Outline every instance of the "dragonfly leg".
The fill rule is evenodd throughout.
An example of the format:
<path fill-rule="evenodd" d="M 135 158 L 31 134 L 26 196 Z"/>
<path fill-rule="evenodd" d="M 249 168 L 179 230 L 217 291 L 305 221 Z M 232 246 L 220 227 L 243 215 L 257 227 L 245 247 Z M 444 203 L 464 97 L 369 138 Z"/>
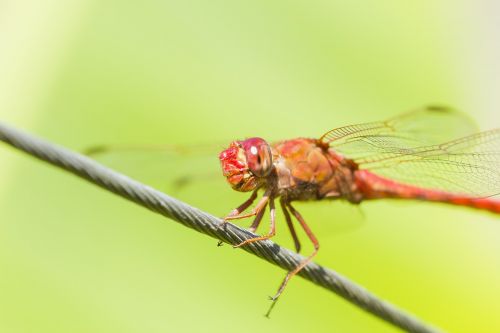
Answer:
<path fill-rule="evenodd" d="M 248 230 L 253 233 L 255 233 L 256 230 L 260 224 L 260 223 L 265 212 L 265 209 L 267 205 L 267 202 L 264 206 L 256 216 L 256 217 L 252 223 Z M 222 246 L 223 242 L 219 240 L 218 245 L 218 246 Z M 223 225 L 228 222 L 224 221 L 223 223 Z"/>
<path fill-rule="evenodd" d="M 257 196 L 257 190 L 255 190 L 252 194 L 249 199 L 248 199 L 239 206 L 231 211 L 225 218 L 224 220 L 225 220 L 229 217 L 237 216 L 247 209 L 255 200 Z"/>
<path fill-rule="evenodd" d="M 283 196 L 280 200 L 281 207 L 287 223 L 289 229 L 294 242 L 295 248 L 297 253 L 299 253 L 301 248 L 301 245 L 292 222 L 291 217 L 288 211 L 286 204 L 286 200 Z"/>
<path fill-rule="evenodd" d="M 275 218 L 276 212 L 275 208 L 274 199 L 272 196 L 269 200 L 270 212 L 270 229 L 268 233 L 268 234 L 261 236 L 248 239 L 232 247 L 237 248 L 254 242 L 268 239 L 274 236 L 276 231 L 275 226 Z M 259 214 L 256 219 L 258 218 L 260 214 Z"/>
<path fill-rule="evenodd" d="M 250 206 L 255 199 L 254 195 L 257 196 L 257 189 L 248 200 L 232 211 L 229 215 L 224 218 L 224 222 L 231 220 L 247 218 L 252 216 L 256 216 L 268 203 L 271 191 L 266 189 L 266 191 L 261 199 L 254 208 L 249 213 L 245 214 L 241 214 L 244 210 Z"/>
<path fill-rule="evenodd" d="M 260 224 L 260 223 L 262 220 L 267 204 L 265 205 L 257 215 L 248 230 L 253 233 L 255 233 Z"/>
<path fill-rule="evenodd" d="M 228 216 L 224 217 L 222 222 L 219 227 L 222 228 L 227 224 L 229 220 L 241 219 L 253 216 L 257 216 L 256 217 L 250 228 L 257 228 L 262 218 L 263 217 L 258 214 L 263 215 L 265 208 L 267 205 L 271 191 L 270 189 L 266 190 L 266 191 L 261 199 L 250 213 L 246 214 L 240 214 L 244 211 L 254 202 L 257 196 L 258 188 L 252 194 L 250 198 L 244 202 L 239 206 L 229 213 Z M 222 245 L 222 241 L 219 241 L 217 245 L 220 246 Z"/>
<path fill-rule="evenodd" d="M 288 273 L 282 282 L 277 292 L 271 299 L 275 302 L 282 293 L 290 279 L 306 266 L 310 262 L 311 262 L 314 257 L 318 252 L 319 248 L 319 243 L 309 227 L 299 212 L 294 209 L 288 201 L 286 204 L 288 208 L 298 221 L 313 244 L 314 246 L 314 251 L 305 259 L 294 269 Z"/>

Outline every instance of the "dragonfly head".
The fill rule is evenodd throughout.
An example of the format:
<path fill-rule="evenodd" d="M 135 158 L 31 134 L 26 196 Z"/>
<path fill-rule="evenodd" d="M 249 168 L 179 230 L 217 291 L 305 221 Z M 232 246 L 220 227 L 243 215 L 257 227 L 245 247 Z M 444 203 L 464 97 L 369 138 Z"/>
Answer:
<path fill-rule="evenodd" d="M 233 189 L 244 192 L 253 190 L 259 186 L 267 176 L 271 173 L 273 165 L 271 149 L 268 143 L 264 140 L 260 138 L 251 138 L 241 141 L 233 141 L 226 150 L 222 151 L 219 156 L 223 173 L 226 178 Z"/>

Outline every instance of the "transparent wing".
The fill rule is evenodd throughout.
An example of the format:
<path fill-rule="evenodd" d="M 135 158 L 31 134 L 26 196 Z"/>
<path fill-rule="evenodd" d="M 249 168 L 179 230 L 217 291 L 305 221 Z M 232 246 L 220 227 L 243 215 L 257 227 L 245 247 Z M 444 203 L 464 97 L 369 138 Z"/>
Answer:
<path fill-rule="evenodd" d="M 355 161 L 361 169 L 368 169 L 380 175 L 399 182 L 420 187 L 479 197 L 486 197 L 500 194 L 500 129 L 474 134 L 478 130 L 472 120 L 463 114 L 452 109 L 440 107 L 427 107 L 381 122 L 375 122 L 338 128 L 326 133 L 320 140 L 327 143 L 336 151 Z"/>
<path fill-rule="evenodd" d="M 438 145 L 420 147 L 403 151 L 390 151 L 366 158 L 356 159 L 361 169 L 368 169 L 380 175 L 403 183 L 425 188 L 441 190 L 459 194 L 464 194 L 479 197 L 488 197 L 500 194 L 500 129 L 479 133 Z"/>
<path fill-rule="evenodd" d="M 217 156 L 224 148 L 223 143 L 207 144 L 200 144 L 182 145 L 160 144 L 119 144 L 97 145 L 88 147 L 83 151 L 91 157 L 125 174 L 169 193 L 178 195 L 180 191 L 184 192 L 203 187 L 209 188 L 222 178 L 219 162 Z M 225 181 L 219 182 L 226 186 Z"/>
<path fill-rule="evenodd" d="M 438 144 L 471 134 L 478 131 L 476 124 L 466 115 L 451 108 L 435 106 L 430 106 L 403 114 L 385 121 L 367 123 L 342 127 L 330 131 L 324 134 L 320 139 L 323 143 L 328 144 L 338 152 L 352 159 L 364 158 L 391 151 L 404 153 L 404 150 L 424 146 Z"/>

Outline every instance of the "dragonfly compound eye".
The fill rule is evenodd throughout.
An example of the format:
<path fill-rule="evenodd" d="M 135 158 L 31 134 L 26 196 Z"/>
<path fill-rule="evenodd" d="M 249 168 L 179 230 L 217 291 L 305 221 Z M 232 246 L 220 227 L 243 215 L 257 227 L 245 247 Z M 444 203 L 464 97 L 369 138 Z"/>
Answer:
<path fill-rule="evenodd" d="M 241 145 L 245 152 L 248 168 L 255 176 L 260 177 L 265 177 L 269 175 L 272 169 L 272 155 L 271 150 L 267 142 L 260 138 L 251 138 L 241 142 Z"/>

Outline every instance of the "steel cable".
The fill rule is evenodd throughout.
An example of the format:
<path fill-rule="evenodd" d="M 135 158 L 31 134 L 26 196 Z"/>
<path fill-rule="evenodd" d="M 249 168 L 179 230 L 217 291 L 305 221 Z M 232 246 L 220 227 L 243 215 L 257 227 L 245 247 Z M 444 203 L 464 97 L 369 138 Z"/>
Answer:
<path fill-rule="evenodd" d="M 110 169 L 85 156 L 6 125 L 0 122 L 0 140 L 39 159 L 64 169 L 105 189 L 200 232 L 233 245 L 256 236 L 250 232 L 230 223 L 221 229 L 221 219 L 213 216 L 126 176 Z M 362 287 L 330 269 L 325 268 L 314 263 L 310 263 L 298 274 L 304 278 L 331 291 L 372 314 L 406 331 L 419 333 L 439 331 L 432 327 L 371 293 Z M 294 268 L 304 257 L 280 246 L 271 241 L 262 241 L 243 246 L 244 250 L 251 253 L 288 271 Z"/>

